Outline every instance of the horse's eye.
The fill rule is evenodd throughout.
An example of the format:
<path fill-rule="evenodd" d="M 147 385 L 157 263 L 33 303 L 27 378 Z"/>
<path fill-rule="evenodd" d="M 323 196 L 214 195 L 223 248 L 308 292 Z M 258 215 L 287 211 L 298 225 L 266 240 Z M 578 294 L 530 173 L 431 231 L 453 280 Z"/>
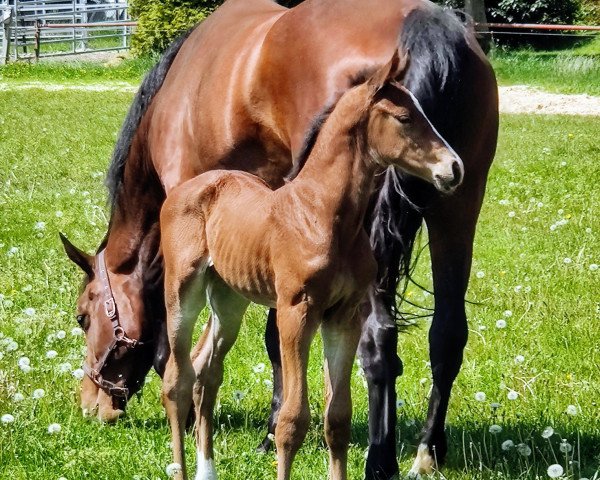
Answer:
<path fill-rule="evenodd" d="M 77 323 L 83 328 L 85 322 L 86 316 L 86 315 L 81 314 L 76 316 Z"/>
<path fill-rule="evenodd" d="M 408 115 L 400 115 L 395 118 L 402 124 L 408 124 L 412 123 L 412 120 L 410 116 Z"/>

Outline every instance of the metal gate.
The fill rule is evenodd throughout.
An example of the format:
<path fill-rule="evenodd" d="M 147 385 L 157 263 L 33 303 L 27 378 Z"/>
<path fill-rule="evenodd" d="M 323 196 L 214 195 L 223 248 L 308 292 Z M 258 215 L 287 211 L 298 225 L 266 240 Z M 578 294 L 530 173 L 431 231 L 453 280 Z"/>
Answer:
<path fill-rule="evenodd" d="M 127 0 L 0 0 L 0 19 L 2 26 L 2 51 L 0 51 L 0 61 L 38 58 L 83 53 L 127 49 L 130 45 L 130 36 L 135 23 L 130 21 Z"/>

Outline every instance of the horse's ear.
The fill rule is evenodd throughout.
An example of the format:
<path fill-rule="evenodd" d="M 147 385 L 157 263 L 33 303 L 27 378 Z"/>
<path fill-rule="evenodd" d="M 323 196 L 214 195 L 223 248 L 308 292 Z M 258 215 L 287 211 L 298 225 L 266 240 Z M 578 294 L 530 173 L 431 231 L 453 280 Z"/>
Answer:
<path fill-rule="evenodd" d="M 380 89 L 386 82 L 395 80 L 400 82 L 404 79 L 410 63 L 410 57 L 408 52 L 400 52 L 397 48 L 394 52 L 392 57 L 389 62 L 377 70 L 370 78 L 368 82 L 371 87 L 376 90 Z"/>
<path fill-rule="evenodd" d="M 90 278 L 94 275 L 93 265 L 94 265 L 93 257 L 87 254 L 76 247 L 61 233 L 59 233 L 60 238 L 63 245 L 68 258 L 81 268 Z"/>

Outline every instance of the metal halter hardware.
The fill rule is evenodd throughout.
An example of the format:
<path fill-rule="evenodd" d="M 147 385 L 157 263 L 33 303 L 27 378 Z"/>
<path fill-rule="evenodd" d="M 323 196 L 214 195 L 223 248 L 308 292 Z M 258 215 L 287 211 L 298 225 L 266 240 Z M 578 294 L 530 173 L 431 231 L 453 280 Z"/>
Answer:
<path fill-rule="evenodd" d="M 120 324 L 118 311 L 111 287 L 108 275 L 105 258 L 105 250 L 98 252 L 96 266 L 102 286 L 102 293 L 104 309 L 106 315 L 112 323 L 113 329 L 113 339 L 103 355 L 91 366 L 86 361 L 83 366 L 84 371 L 94 384 L 111 396 L 124 398 L 127 399 L 129 395 L 129 389 L 118 385 L 103 378 L 101 372 L 112 352 L 121 346 L 125 346 L 129 350 L 149 343 L 129 338 Z"/>

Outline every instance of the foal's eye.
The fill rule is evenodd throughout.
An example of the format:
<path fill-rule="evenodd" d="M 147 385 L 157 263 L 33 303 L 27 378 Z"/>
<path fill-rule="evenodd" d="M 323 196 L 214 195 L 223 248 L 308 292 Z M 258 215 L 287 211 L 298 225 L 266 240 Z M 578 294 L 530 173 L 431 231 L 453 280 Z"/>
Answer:
<path fill-rule="evenodd" d="M 401 124 L 408 124 L 412 123 L 412 120 L 410 116 L 408 115 L 400 115 L 395 117 Z"/>
<path fill-rule="evenodd" d="M 83 328 L 85 323 L 86 317 L 86 315 L 81 314 L 76 316 L 77 323 Z"/>

